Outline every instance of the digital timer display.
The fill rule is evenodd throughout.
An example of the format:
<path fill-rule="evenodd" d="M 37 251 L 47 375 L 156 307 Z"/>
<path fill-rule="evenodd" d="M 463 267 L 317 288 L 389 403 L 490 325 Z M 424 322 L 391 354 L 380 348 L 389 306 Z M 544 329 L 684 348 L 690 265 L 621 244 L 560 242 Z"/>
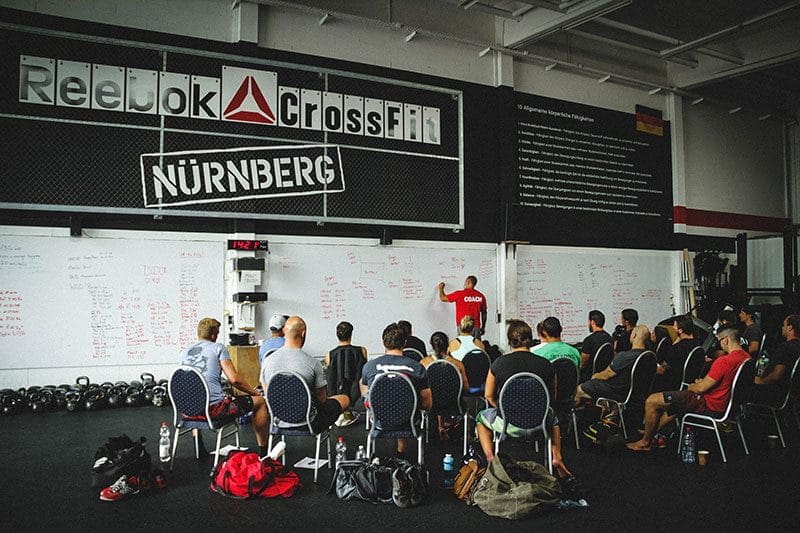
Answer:
<path fill-rule="evenodd" d="M 264 240 L 245 240 L 240 239 L 236 240 L 228 240 L 227 250 L 255 251 L 268 250 L 268 241 Z"/>

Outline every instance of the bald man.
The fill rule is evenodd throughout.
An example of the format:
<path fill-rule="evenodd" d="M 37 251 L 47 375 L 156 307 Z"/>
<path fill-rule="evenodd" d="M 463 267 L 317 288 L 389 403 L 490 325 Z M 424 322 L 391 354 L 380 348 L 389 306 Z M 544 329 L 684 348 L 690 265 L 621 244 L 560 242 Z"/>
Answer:
<path fill-rule="evenodd" d="M 578 387 L 576 395 L 576 403 L 582 403 L 588 399 L 593 401 L 601 397 L 623 401 L 630 387 L 632 366 L 640 354 L 646 349 L 645 344 L 651 335 L 649 329 L 643 325 L 637 325 L 632 329 L 630 338 L 632 349 L 618 353 L 607 368 L 593 375 L 591 379 Z"/>
<path fill-rule="evenodd" d="M 263 361 L 261 373 L 261 380 L 265 393 L 268 389 L 269 380 L 277 373 L 287 371 L 296 373 L 306 382 L 312 393 L 311 428 L 314 433 L 320 433 L 332 425 L 349 405 L 349 398 L 345 395 L 327 396 L 327 382 L 320 360 L 313 357 L 302 350 L 306 336 L 306 324 L 303 319 L 298 316 L 292 316 L 287 319 L 283 329 L 286 343 Z M 274 421 L 280 428 L 305 427 L 305 423 L 294 424 L 278 420 Z"/>

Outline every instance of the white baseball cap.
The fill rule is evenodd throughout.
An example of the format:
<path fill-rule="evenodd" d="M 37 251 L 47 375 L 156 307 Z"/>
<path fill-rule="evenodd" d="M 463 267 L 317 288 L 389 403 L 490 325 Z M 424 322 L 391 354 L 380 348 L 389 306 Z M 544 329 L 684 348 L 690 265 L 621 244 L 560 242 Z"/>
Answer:
<path fill-rule="evenodd" d="M 269 323 L 269 330 L 278 330 L 282 329 L 286 322 L 286 316 L 284 315 L 275 314 L 270 318 Z"/>

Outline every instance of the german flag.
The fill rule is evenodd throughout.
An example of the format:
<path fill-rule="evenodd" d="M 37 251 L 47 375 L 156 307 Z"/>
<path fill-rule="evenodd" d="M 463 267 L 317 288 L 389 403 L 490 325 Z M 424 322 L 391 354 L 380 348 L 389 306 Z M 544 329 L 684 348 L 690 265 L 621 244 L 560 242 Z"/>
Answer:
<path fill-rule="evenodd" d="M 653 109 L 638 105 L 636 105 L 635 121 L 636 119 L 635 130 L 658 136 L 663 136 L 663 125 L 662 112 L 658 110 Z"/>

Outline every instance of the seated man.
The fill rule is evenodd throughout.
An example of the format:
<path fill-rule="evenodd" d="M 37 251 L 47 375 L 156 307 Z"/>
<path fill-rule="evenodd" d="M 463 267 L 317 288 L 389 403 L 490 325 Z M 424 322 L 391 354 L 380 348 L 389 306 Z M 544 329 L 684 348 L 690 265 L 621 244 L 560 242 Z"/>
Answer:
<path fill-rule="evenodd" d="M 779 406 L 786 394 L 792 368 L 800 355 L 800 315 L 793 314 L 786 317 L 782 324 L 781 332 L 786 341 L 779 346 L 769 357 L 769 365 L 762 375 L 755 378 L 755 386 L 752 402 L 766 405 Z"/>
<path fill-rule="evenodd" d="M 627 444 L 629 449 L 636 451 L 650 451 L 652 447 L 652 439 L 656 431 L 670 423 L 679 414 L 692 413 L 717 415 L 725 411 L 730 397 L 733 380 L 738 369 L 751 356 L 742 349 L 737 331 L 734 327 L 728 326 L 718 331 L 717 337 L 726 355 L 716 359 L 705 377 L 697 380 L 686 390 L 652 393 L 645 402 L 645 429 L 641 440 Z"/>
<path fill-rule="evenodd" d="M 269 323 L 270 337 L 264 340 L 261 345 L 259 351 L 259 360 L 260 364 L 263 364 L 264 359 L 273 352 L 284 345 L 285 340 L 283 330 L 284 325 L 289 316 L 276 314 L 270 318 Z"/>
<path fill-rule="evenodd" d="M 476 428 L 482 449 L 488 462 L 494 457 L 493 430 L 502 432 L 503 422 L 499 415 L 498 402 L 503 385 L 515 374 L 523 372 L 530 372 L 540 377 L 549 389 L 552 404 L 556 399 L 556 379 L 555 372 L 549 361 L 537 355 L 530 353 L 530 348 L 533 342 L 533 335 L 530 326 L 522 320 L 509 320 L 507 334 L 508 342 L 513 351 L 501 356 L 493 363 L 487 376 L 485 397 L 491 407 L 478 413 Z M 561 449 L 561 435 L 557 420 L 552 420 L 552 445 L 553 467 L 561 477 L 572 476 L 562 461 Z M 509 424 L 506 432 L 513 437 L 523 436 L 522 430 Z"/>
<path fill-rule="evenodd" d="M 658 392 L 670 390 L 678 390 L 681 384 L 684 366 L 689 354 L 698 344 L 694 337 L 694 325 L 691 316 L 679 316 L 673 323 L 673 327 L 677 333 L 676 339 L 663 353 L 663 359 L 658 362 L 655 379 L 653 385 L 653 392 Z"/>
<path fill-rule="evenodd" d="M 306 382 L 312 394 L 312 403 L 310 417 L 311 430 L 316 434 L 320 433 L 332 425 L 349 405 L 349 398 L 345 395 L 327 396 L 327 384 L 325 375 L 320 361 L 302 350 L 306 337 L 306 324 L 303 319 L 297 316 L 293 316 L 288 318 L 284 326 L 285 344 L 265 359 L 261 369 L 261 382 L 266 395 L 269 381 L 273 375 L 285 371 L 295 372 Z M 279 428 L 303 427 L 306 423 L 294 424 L 278 420 L 272 420 Z"/>
<path fill-rule="evenodd" d="M 759 326 L 755 323 L 754 316 L 754 309 L 749 306 L 743 306 L 739 314 L 739 319 L 742 323 L 744 327 L 742 335 L 747 342 L 745 349 L 752 357 L 756 357 L 759 353 L 761 346 L 762 332 Z"/>
<path fill-rule="evenodd" d="M 328 394 L 344 394 L 349 397 L 351 405 L 357 401 L 360 396 L 359 382 L 361 378 L 363 366 L 368 358 L 367 348 L 352 344 L 353 327 L 351 323 L 344 321 L 338 324 L 336 328 L 336 334 L 339 342 L 337 346 L 325 355 L 324 360 L 327 368 Z M 358 418 L 350 409 L 346 409 L 336 422 L 336 426 L 346 426 L 356 422 Z"/>
<path fill-rule="evenodd" d="M 386 372 L 397 372 L 403 374 L 409 378 L 417 391 L 418 399 L 418 409 L 423 410 L 429 410 L 432 405 L 432 395 L 425 368 L 418 362 L 403 355 L 403 350 L 406 339 L 404 331 L 397 323 L 392 323 L 385 328 L 382 334 L 382 338 L 386 353 L 365 363 L 362 373 L 361 392 L 365 399 L 365 406 L 369 401 L 368 396 L 369 388 L 378 374 Z M 403 456 L 407 448 L 407 439 L 397 439 L 396 448 L 398 456 Z"/>
<path fill-rule="evenodd" d="M 403 330 L 406 336 L 406 343 L 404 348 L 410 348 L 416 350 L 423 359 L 426 355 L 426 347 L 424 341 L 412 334 L 412 324 L 405 320 L 399 320 L 397 323 Z"/>
<path fill-rule="evenodd" d="M 238 373 L 225 346 L 216 342 L 220 331 L 220 322 L 212 318 L 204 318 L 199 321 L 197 328 L 198 342 L 181 352 L 181 364 L 196 367 L 203 375 L 208 385 L 210 401 L 209 413 L 213 419 L 241 416 L 252 411 L 252 423 L 261 457 L 267 455 L 268 427 L 268 410 L 264 399 L 259 392 L 248 384 Z M 233 387 L 247 394 L 243 396 L 229 396 L 222 393 L 221 374 L 223 372 Z"/>
<path fill-rule="evenodd" d="M 577 349 L 561 340 L 562 327 L 559 320 L 555 317 L 549 317 L 542 321 L 540 334 L 541 344 L 530 349 L 531 352 L 551 362 L 558 358 L 567 357 L 575 363 L 576 367 L 580 368 L 581 362 L 581 356 Z"/>
<path fill-rule="evenodd" d="M 639 318 L 638 313 L 635 309 L 628 308 L 621 310 L 620 323 L 616 327 L 613 335 L 614 341 L 614 349 L 615 353 L 625 352 L 631 350 L 632 342 L 630 335 L 633 329 L 637 324 Z"/>
<path fill-rule="evenodd" d="M 590 333 L 584 340 L 582 344 L 581 355 L 581 372 L 579 382 L 584 382 L 591 378 L 593 360 L 598 350 L 603 344 L 610 343 L 613 350 L 613 339 L 609 333 L 604 330 L 605 316 L 600 310 L 593 310 L 589 312 L 588 321 L 588 326 Z"/>
<path fill-rule="evenodd" d="M 608 398 L 623 402 L 627 394 L 631 383 L 631 373 L 632 367 L 637 358 L 645 349 L 645 342 L 650 336 L 649 329 L 643 325 L 639 325 L 633 328 L 630 337 L 632 344 L 632 348 L 616 355 L 609 367 L 593 375 L 590 380 L 579 385 L 576 394 L 576 405 L 589 400 L 594 401 L 601 397 Z"/>

